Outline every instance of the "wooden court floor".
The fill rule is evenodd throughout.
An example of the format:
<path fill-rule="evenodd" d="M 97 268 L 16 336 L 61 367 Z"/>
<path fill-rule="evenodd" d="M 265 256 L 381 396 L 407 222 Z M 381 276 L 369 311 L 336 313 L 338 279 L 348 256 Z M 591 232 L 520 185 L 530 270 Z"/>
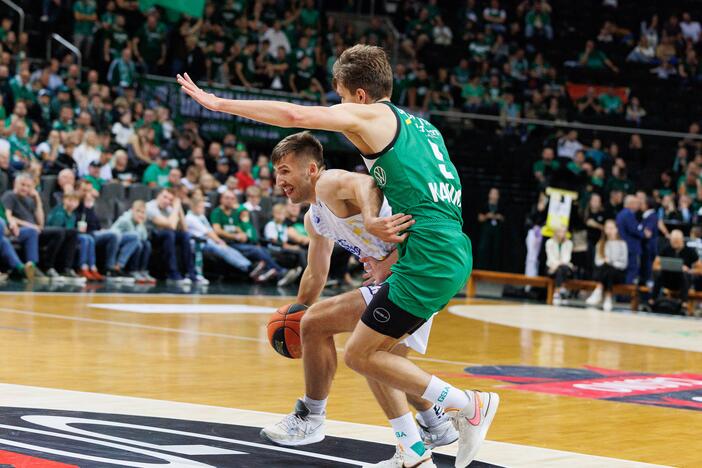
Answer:
<path fill-rule="evenodd" d="M 266 342 L 266 313 L 217 313 L 216 306 L 234 304 L 276 307 L 290 301 L 283 298 L 238 296 L 118 295 L 70 295 L 21 293 L 0 295 L 0 382 L 4 383 L 113 394 L 280 413 L 288 412 L 303 392 L 301 362 L 278 357 Z M 487 439 L 492 440 L 673 466 L 702 466 L 702 411 L 602 400 L 520 390 L 517 385 L 490 378 L 476 378 L 464 372 L 465 368 L 483 366 L 515 366 L 582 369 L 588 367 L 658 374 L 702 374 L 702 353 L 697 352 L 577 337 L 462 317 L 444 311 L 436 317 L 426 357 L 415 356 L 419 365 L 458 386 L 498 391 L 503 401 Z M 335 420 L 382 425 L 387 424 L 361 377 L 345 368 L 341 360 L 329 401 L 328 417 Z M 500 311 L 514 304 L 478 302 L 482 309 Z M 195 313 L 212 306 L 213 313 Z M 472 304 L 460 299 L 452 305 Z M 344 343 L 344 336 L 336 342 L 340 349 Z"/>

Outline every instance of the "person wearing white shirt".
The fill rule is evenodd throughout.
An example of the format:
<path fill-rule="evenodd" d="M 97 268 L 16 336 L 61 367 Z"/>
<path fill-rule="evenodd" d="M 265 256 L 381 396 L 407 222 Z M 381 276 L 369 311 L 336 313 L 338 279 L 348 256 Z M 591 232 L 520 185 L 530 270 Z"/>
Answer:
<path fill-rule="evenodd" d="M 186 227 L 193 238 L 205 242 L 203 246 L 203 254 L 209 253 L 219 258 L 232 267 L 245 273 L 251 269 L 251 262 L 238 251 L 231 247 L 215 233 L 210 223 L 205 214 L 206 202 L 205 198 L 194 198 L 192 202 L 192 208 L 185 217 Z"/>
<path fill-rule="evenodd" d="M 700 22 L 692 20 L 691 16 L 688 12 L 684 12 L 682 16 L 682 20 L 680 24 L 680 27 L 684 38 L 690 40 L 694 43 L 696 43 L 700 40 L 700 36 L 702 33 L 702 28 Z"/>
<path fill-rule="evenodd" d="M 101 155 L 101 151 L 97 146 L 99 142 L 96 132 L 93 130 L 88 130 L 85 134 L 82 144 L 76 148 L 73 154 L 73 159 L 75 160 L 78 167 L 78 174 L 81 178 L 88 174 L 88 168 L 91 162 L 100 160 Z M 111 171 L 109 175 L 111 178 Z"/>
<path fill-rule="evenodd" d="M 275 58 L 279 47 L 283 47 L 288 55 L 292 49 L 288 38 L 284 31 L 282 31 L 280 21 L 276 20 L 273 25 L 274 26 L 267 29 L 261 38 L 260 42 L 267 40 L 270 42 L 269 55 L 274 58 Z"/>
<path fill-rule="evenodd" d="M 126 148 L 135 132 L 132 121 L 131 112 L 128 111 L 121 115 L 119 121 L 114 123 L 111 130 L 115 138 L 115 140 L 121 147 Z"/>
<path fill-rule="evenodd" d="M 565 292 L 561 287 L 565 282 L 573 273 L 573 266 L 571 262 L 573 243 L 570 239 L 567 239 L 567 229 L 563 226 L 559 226 L 554 229 L 553 237 L 547 241 L 545 247 L 547 260 L 546 264 L 549 276 L 553 277 L 555 281 L 555 289 L 553 297 L 553 304 L 557 306 L 561 304 L 562 297 Z"/>
<path fill-rule="evenodd" d="M 558 157 L 574 160 L 576 153 L 585 147 L 577 140 L 578 134 L 576 130 L 570 130 L 566 136 L 559 139 L 557 146 L 557 153 Z"/>

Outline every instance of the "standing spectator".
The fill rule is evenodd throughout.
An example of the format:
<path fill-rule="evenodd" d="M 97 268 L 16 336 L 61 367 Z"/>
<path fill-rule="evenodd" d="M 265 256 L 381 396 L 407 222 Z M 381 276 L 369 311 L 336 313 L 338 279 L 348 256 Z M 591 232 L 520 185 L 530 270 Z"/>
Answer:
<path fill-rule="evenodd" d="M 604 223 L 606 219 L 601 196 L 597 193 L 592 193 L 587 207 L 584 212 L 584 219 L 587 232 L 589 266 L 588 270 L 591 271 L 595 256 L 595 247 L 601 236 L 604 227 Z"/>
<path fill-rule="evenodd" d="M 148 232 L 146 226 L 146 208 L 143 200 L 135 200 L 132 205 L 131 209 L 122 214 L 109 229 L 120 238 L 117 260 L 118 265 L 127 265 L 124 269 L 139 283 L 155 283 L 156 281 L 149 273 L 148 269 L 151 252 L 151 244 L 148 238 Z"/>
<path fill-rule="evenodd" d="M 640 278 L 640 283 L 650 285 L 652 278 L 652 264 L 657 254 L 658 242 L 658 228 L 659 220 L 657 212 L 655 208 L 655 202 L 653 198 L 649 197 L 644 192 L 638 197 L 641 204 L 642 218 L 641 225 L 644 231 L 644 238 L 642 241 L 642 252 Z"/>
<path fill-rule="evenodd" d="M 484 209 L 478 215 L 478 220 L 480 224 L 480 238 L 477 255 L 478 263 L 481 268 L 492 270 L 499 270 L 500 248 L 501 250 L 503 225 L 505 220 L 500 203 L 500 194 L 498 188 L 491 188 L 488 195 L 488 199 Z"/>
<path fill-rule="evenodd" d="M 171 189 L 162 189 L 155 199 L 146 203 L 146 211 L 147 225 L 150 229 L 153 242 L 160 247 L 161 261 L 167 265 L 168 277 L 169 282 L 179 286 L 187 286 L 198 280 L 195 272 L 189 234 L 185 222 L 185 218 L 180 200 Z M 179 265 L 179 259 L 183 269 Z M 182 271 L 187 275 L 183 276 Z"/>
<path fill-rule="evenodd" d="M 97 10 L 95 0 L 77 0 L 73 5 L 74 19 L 74 43 L 82 53 L 83 57 L 89 58 L 91 55 L 95 25 L 97 21 Z"/>
<path fill-rule="evenodd" d="M 44 212 L 41 199 L 35 188 L 32 176 L 27 173 L 19 173 L 15 179 L 13 191 L 5 193 L 2 197 L 2 203 L 5 207 L 8 224 L 33 229 L 39 232 L 39 245 L 46 253 L 40 260 L 41 269 L 52 279 L 60 278 L 59 270 L 71 277 L 76 277 L 75 273 L 70 274 L 76 247 L 77 237 L 75 231 L 45 226 Z"/>
<path fill-rule="evenodd" d="M 204 198 L 194 198 L 192 204 L 192 208 L 186 216 L 186 222 L 188 230 L 193 238 L 204 243 L 203 248 L 203 254 L 211 254 L 222 260 L 230 266 L 237 270 L 247 273 L 251 270 L 252 263 L 242 254 L 237 250 L 227 245 L 225 241 L 216 234 L 205 214 L 206 202 Z"/>
<path fill-rule="evenodd" d="M 130 47 L 125 47 L 122 51 L 120 57 L 113 60 L 109 67 L 107 78 L 112 87 L 121 95 L 125 93 L 126 89 L 135 87 L 137 75 L 136 65 L 132 59 L 132 53 Z"/>
<path fill-rule="evenodd" d="M 551 9 L 547 2 L 540 0 L 536 0 L 533 6 L 525 16 L 525 37 L 530 38 L 537 36 L 544 37 L 549 41 L 553 39 L 553 29 L 551 25 L 550 11 Z"/>
<path fill-rule="evenodd" d="M 642 251 L 642 241 L 644 238 L 644 232 L 637 219 L 637 214 L 640 209 L 640 204 L 638 199 L 632 195 L 627 195 L 624 200 L 624 207 L 616 217 L 616 222 L 617 228 L 621 237 L 627 244 L 628 257 L 625 281 L 626 284 L 634 284 L 640 269 L 640 259 Z M 652 233 L 647 233 L 645 237 L 650 237 Z"/>
<path fill-rule="evenodd" d="M 557 306 L 561 304 L 562 297 L 566 294 L 562 287 L 566 280 L 572 276 L 574 267 L 571 261 L 573 246 L 573 242 L 567 238 L 567 229 L 563 226 L 559 226 L 554 229 L 553 237 L 546 241 L 545 249 L 546 251 L 546 264 L 548 275 L 555 279 L 555 289 L 553 297 L 553 304 Z"/>
<path fill-rule="evenodd" d="M 494 31 L 495 33 L 502 34 L 506 32 L 506 11 L 500 7 L 499 0 L 490 0 L 490 6 L 485 8 L 483 12 L 483 19 L 486 25 L 486 28 Z"/>
<path fill-rule="evenodd" d="M 148 73 L 155 73 L 165 65 L 167 46 L 166 38 L 167 32 L 165 25 L 158 21 L 158 10 L 152 9 L 147 14 L 146 22 L 142 26 L 133 40 L 133 50 L 136 58 L 146 69 Z"/>
<path fill-rule="evenodd" d="M 599 305 L 602 301 L 604 291 L 604 296 L 603 311 L 611 311 L 613 306 L 612 293 L 613 285 L 624 282 L 628 261 L 628 253 L 627 244 L 620 238 L 615 221 L 610 219 L 605 222 L 601 238 L 597 244 L 595 258 L 595 279 L 599 284 L 586 301 L 587 304 L 592 306 Z"/>

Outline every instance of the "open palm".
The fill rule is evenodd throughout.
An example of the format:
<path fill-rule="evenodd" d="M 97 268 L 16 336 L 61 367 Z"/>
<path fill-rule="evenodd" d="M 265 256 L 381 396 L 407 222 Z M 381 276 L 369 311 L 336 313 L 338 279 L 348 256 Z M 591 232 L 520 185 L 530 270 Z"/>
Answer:
<path fill-rule="evenodd" d="M 177 74 L 177 82 L 181 85 L 181 89 L 193 99 L 204 107 L 210 110 L 217 111 L 217 106 L 219 99 L 213 93 L 207 93 L 198 87 L 189 76 L 186 72 L 184 75 Z"/>

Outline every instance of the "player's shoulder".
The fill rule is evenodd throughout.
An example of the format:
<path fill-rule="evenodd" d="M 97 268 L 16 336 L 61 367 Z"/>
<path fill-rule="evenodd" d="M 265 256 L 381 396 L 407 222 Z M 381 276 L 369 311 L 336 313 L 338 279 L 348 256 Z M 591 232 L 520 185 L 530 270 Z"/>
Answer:
<path fill-rule="evenodd" d="M 319 223 L 321 221 L 319 216 L 316 212 L 316 205 L 312 204 L 306 213 L 304 217 L 304 223 L 305 229 L 311 237 L 321 237 L 316 227 Z"/>

